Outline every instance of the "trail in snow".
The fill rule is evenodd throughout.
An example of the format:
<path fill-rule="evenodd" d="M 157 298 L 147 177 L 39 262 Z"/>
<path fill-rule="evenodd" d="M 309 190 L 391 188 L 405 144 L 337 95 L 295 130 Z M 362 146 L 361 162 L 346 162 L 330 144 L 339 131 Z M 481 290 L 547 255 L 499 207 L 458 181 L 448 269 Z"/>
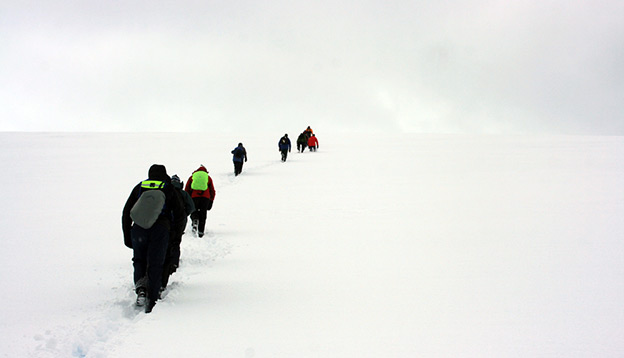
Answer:
<path fill-rule="evenodd" d="M 55 357 L 66 356 L 70 351 L 72 357 L 95 357 L 106 354 L 108 344 L 118 336 L 123 336 L 124 332 L 132 325 L 146 317 L 142 308 L 135 305 L 136 296 L 129 278 L 131 274 L 131 266 L 117 269 L 116 275 L 119 279 L 119 285 L 111 289 L 111 297 L 82 315 L 79 322 L 69 325 L 50 327 L 33 338 L 38 342 L 34 354 L 38 357 Z M 194 276 L 203 272 L 216 260 L 230 253 L 231 245 L 209 230 L 206 236 L 201 239 L 188 235 L 183 236 L 182 257 L 179 270 L 174 273 L 159 305 L 166 303 L 175 303 L 177 297 L 184 288 L 185 284 L 191 280 Z M 130 250 L 128 259 L 132 258 Z"/>
<path fill-rule="evenodd" d="M 128 266 L 117 268 L 114 274 L 118 279 L 118 285 L 111 288 L 111 297 L 79 315 L 83 318 L 72 324 L 50 327 L 33 337 L 36 342 L 34 355 L 38 357 L 57 357 L 66 355 L 71 352 L 71 357 L 105 357 L 113 341 L 120 338 L 135 324 L 145 318 L 144 309 L 135 305 L 136 297 L 130 277 L 132 268 L 130 264 Z M 202 239 L 191 235 L 189 222 L 182 240 L 180 266 L 170 279 L 169 284 L 157 306 L 159 308 L 168 304 L 175 304 L 178 297 L 182 295 L 187 283 L 192 282 L 194 276 L 202 274 L 217 260 L 231 253 L 232 245 L 219 234 L 219 228 L 225 224 L 211 222 L 210 212 L 205 235 Z M 279 159 L 245 163 L 241 176 L 236 177 L 233 172 L 210 173 L 218 183 L 219 200 L 229 200 L 221 195 L 227 188 L 239 185 L 242 178 L 252 177 L 259 172 L 263 172 L 277 165 L 285 165 Z M 128 249 L 128 261 L 133 254 Z"/>

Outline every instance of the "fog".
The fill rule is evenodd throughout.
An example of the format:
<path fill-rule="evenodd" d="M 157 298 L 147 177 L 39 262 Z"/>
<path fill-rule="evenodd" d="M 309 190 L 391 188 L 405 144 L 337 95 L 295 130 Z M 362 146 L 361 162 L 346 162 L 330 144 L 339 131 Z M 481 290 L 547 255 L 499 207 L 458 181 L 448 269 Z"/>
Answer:
<path fill-rule="evenodd" d="M 624 3 L 617 1 L 435 1 L 320 1 L 314 2 L 196 1 L 160 2 L 140 1 L 41 1 L 5 3 L 0 18 L 0 131 L 198 131 L 203 132 L 278 131 L 310 125 L 330 131 L 450 133 L 528 133 L 624 135 L 624 23 Z"/>

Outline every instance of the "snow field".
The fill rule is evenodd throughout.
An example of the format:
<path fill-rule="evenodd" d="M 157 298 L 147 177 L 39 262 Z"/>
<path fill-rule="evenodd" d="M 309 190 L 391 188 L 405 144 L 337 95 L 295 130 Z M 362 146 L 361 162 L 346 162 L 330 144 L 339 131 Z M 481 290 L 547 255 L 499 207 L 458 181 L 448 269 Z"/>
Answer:
<path fill-rule="evenodd" d="M 4 133 L 0 159 L 7 173 L 0 179 L 3 190 L 2 287 L 13 287 L 0 293 L 3 356 L 58 357 L 124 357 L 136 355 L 196 357 L 442 357 L 525 356 L 617 357 L 623 349 L 624 247 L 622 243 L 624 204 L 624 140 L 620 137 L 549 137 L 406 135 L 363 136 L 318 134 L 321 149 L 316 153 L 290 153 L 287 163 L 280 163 L 276 136 L 254 134 L 236 138 L 224 135 L 159 134 L 48 134 Z M 181 268 L 172 277 L 166 295 L 149 316 L 133 308 L 131 251 L 123 246 L 120 215 L 127 196 L 152 163 L 161 163 L 184 181 L 199 164 L 206 165 L 215 182 L 217 197 L 207 222 L 207 236 L 201 239 L 183 236 Z M 241 141 L 250 153 L 242 175 L 234 178 L 230 152 Z"/>

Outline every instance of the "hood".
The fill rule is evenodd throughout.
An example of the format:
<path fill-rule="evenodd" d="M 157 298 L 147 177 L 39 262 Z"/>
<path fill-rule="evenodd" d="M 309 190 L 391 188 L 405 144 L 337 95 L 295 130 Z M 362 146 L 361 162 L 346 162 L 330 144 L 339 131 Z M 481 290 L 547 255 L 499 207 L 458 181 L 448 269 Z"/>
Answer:
<path fill-rule="evenodd" d="M 172 185 L 176 188 L 181 189 L 183 188 L 183 183 L 176 174 L 171 177 L 171 181 Z"/>
<path fill-rule="evenodd" d="M 194 172 L 201 171 L 203 171 L 208 173 L 207 169 L 202 165 Z"/>
<path fill-rule="evenodd" d="M 153 164 L 150 168 L 148 172 L 148 178 L 151 180 L 158 180 L 163 181 L 167 183 L 170 183 L 170 179 L 168 175 L 167 174 L 166 169 L 164 165 L 157 164 Z"/>

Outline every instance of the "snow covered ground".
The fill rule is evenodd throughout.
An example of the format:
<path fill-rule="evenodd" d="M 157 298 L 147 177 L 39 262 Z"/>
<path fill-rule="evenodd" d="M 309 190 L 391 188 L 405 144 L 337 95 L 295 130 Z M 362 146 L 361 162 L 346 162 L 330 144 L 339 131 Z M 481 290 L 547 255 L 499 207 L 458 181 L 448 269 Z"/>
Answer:
<path fill-rule="evenodd" d="M 621 357 L 624 350 L 624 137 L 410 135 L 329 135 L 316 127 L 320 143 L 319 153 L 291 153 L 287 163 L 280 163 L 277 142 L 282 133 L 262 135 L 0 133 L 0 153 L 2 202 L 0 254 L 0 356 L 5 357 L 561 357 Z M 148 316 L 133 306 L 131 251 L 122 244 L 121 210 L 134 184 L 145 178 L 150 164 L 165 164 L 170 175 L 177 173 L 184 181 L 197 166 L 205 163 L 215 182 L 217 197 L 207 222 L 208 236 L 200 239 L 185 235 L 182 244 L 182 263 L 163 299 Z M 241 176 L 235 178 L 229 152 L 242 140 L 250 156 Z"/>

